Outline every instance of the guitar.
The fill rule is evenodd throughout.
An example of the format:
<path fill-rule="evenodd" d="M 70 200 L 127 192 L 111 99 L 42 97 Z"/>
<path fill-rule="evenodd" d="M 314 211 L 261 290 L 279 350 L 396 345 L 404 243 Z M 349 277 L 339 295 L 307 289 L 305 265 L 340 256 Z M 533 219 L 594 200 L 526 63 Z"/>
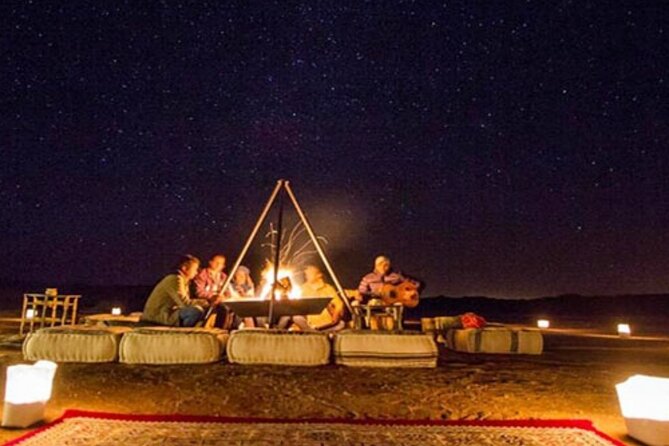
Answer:
<path fill-rule="evenodd" d="M 418 286 L 410 281 L 405 281 L 397 285 L 385 284 L 381 288 L 379 295 L 384 304 L 389 305 L 393 305 L 397 303 L 409 308 L 413 308 L 417 306 L 419 302 Z"/>

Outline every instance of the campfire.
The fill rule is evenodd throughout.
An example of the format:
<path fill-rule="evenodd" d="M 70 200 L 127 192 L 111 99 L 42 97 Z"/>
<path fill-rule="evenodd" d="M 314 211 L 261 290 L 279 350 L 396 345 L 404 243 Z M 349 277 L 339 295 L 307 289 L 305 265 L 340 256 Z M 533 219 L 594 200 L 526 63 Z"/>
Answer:
<path fill-rule="evenodd" d="M 298 299 L 302 297 L 302 291 L 300 286 L 296 284 L 294 277 L 295 273 L 292 269 L 284 267 L 280 267 L 277 276 L 277 283 L 275 289 L 275 299 L 279 300 L 284 298 L 291 299 Z M 264 299 L 269 299 L 274 279 L 274 267 L 270 264 L 263 270 L 262 275 L 264 285 L 259 296 Z"/>

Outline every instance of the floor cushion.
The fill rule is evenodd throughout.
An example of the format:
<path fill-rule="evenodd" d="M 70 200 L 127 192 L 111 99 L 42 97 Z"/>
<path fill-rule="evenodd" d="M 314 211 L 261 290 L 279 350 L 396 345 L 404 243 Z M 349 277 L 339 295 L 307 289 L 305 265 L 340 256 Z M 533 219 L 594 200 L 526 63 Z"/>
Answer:
<path fill-rule="evenodd" d="M 158 327 L 144 327 L 135 329 L 125 334 L 120 345 L 120 362 L 130 364 L 193 364 L 210 363 L 220 361 L 224 353 L 228 337 L 228 331 L 212 328 Z"/>
<path fill-rule="evenodd" d="M 303 366 L 317 366 L 329 363 L 331 347 L 327 334 L 316 332 L 292 332 L 284 330 L 244 329 L 233 332 L 230 337 L 227 349 L 227 356 L 230 362 L 242 364 L 257 364 Z"/>
<path fill-rule="evenodd" d="M 50 360 L 56 362 L 77 362 L 100 363 L 116 361 L 118 357 L 119 343 L 122 335 L 131 329 L 126 327 L 101 327 L 79 326 L 66 326 L 62 327 L 52 327 L 40 329 L 33 333 L 28 334 L 23 344 L 23 355 L 26 360 Z"/>
<path fill-rule="evenodd" d="M 370 367 L 436 367 L 438 354 L 437 346 L 431 334 L 408 332 L 361 331 L 344 331 L 337 334 L 334 339 L 334 355 L 336 363 L 349 366 Z"/>
<path fill-rule="evenodd" d="M 448 348 L 458 351 L 473 353 L 510 354 L 541 354 L 543 350 L 543 338 L 541 332 L 535 329 L 519 329 L 507 327 L 486 327 L 481 329 L 453 329 L 448 331 L 446 338 Z"/>

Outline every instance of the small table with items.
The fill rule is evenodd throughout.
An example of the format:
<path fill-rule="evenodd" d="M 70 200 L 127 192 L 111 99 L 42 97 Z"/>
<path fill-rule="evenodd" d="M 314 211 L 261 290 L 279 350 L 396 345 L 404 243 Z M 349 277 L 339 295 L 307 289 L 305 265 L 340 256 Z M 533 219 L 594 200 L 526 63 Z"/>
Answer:
<path fill-rule="evenodd" d="M 404 306 L 400 304 L 387 305 L 378 299 L 374 299 L 366 303 L 353 303 L 353 322 L 355 330 L 366 329 L 393 331 L 401 331 L 403 328 L 402 323 Z M 390 326 L 386 325 L 389 320 Z"/>

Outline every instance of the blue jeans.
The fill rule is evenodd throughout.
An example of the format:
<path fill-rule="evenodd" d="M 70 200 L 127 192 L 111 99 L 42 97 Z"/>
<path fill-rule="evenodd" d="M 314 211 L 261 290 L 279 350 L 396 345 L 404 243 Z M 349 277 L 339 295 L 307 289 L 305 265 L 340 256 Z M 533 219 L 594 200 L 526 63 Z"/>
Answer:
<path fill-rule="evenodd" d="M 203 312 L 198 308 L 194 306 L 186 306 L 179 309 L 179 326 L 184 327 L 194 327 L 200 320 L 203 316 Z"/>

